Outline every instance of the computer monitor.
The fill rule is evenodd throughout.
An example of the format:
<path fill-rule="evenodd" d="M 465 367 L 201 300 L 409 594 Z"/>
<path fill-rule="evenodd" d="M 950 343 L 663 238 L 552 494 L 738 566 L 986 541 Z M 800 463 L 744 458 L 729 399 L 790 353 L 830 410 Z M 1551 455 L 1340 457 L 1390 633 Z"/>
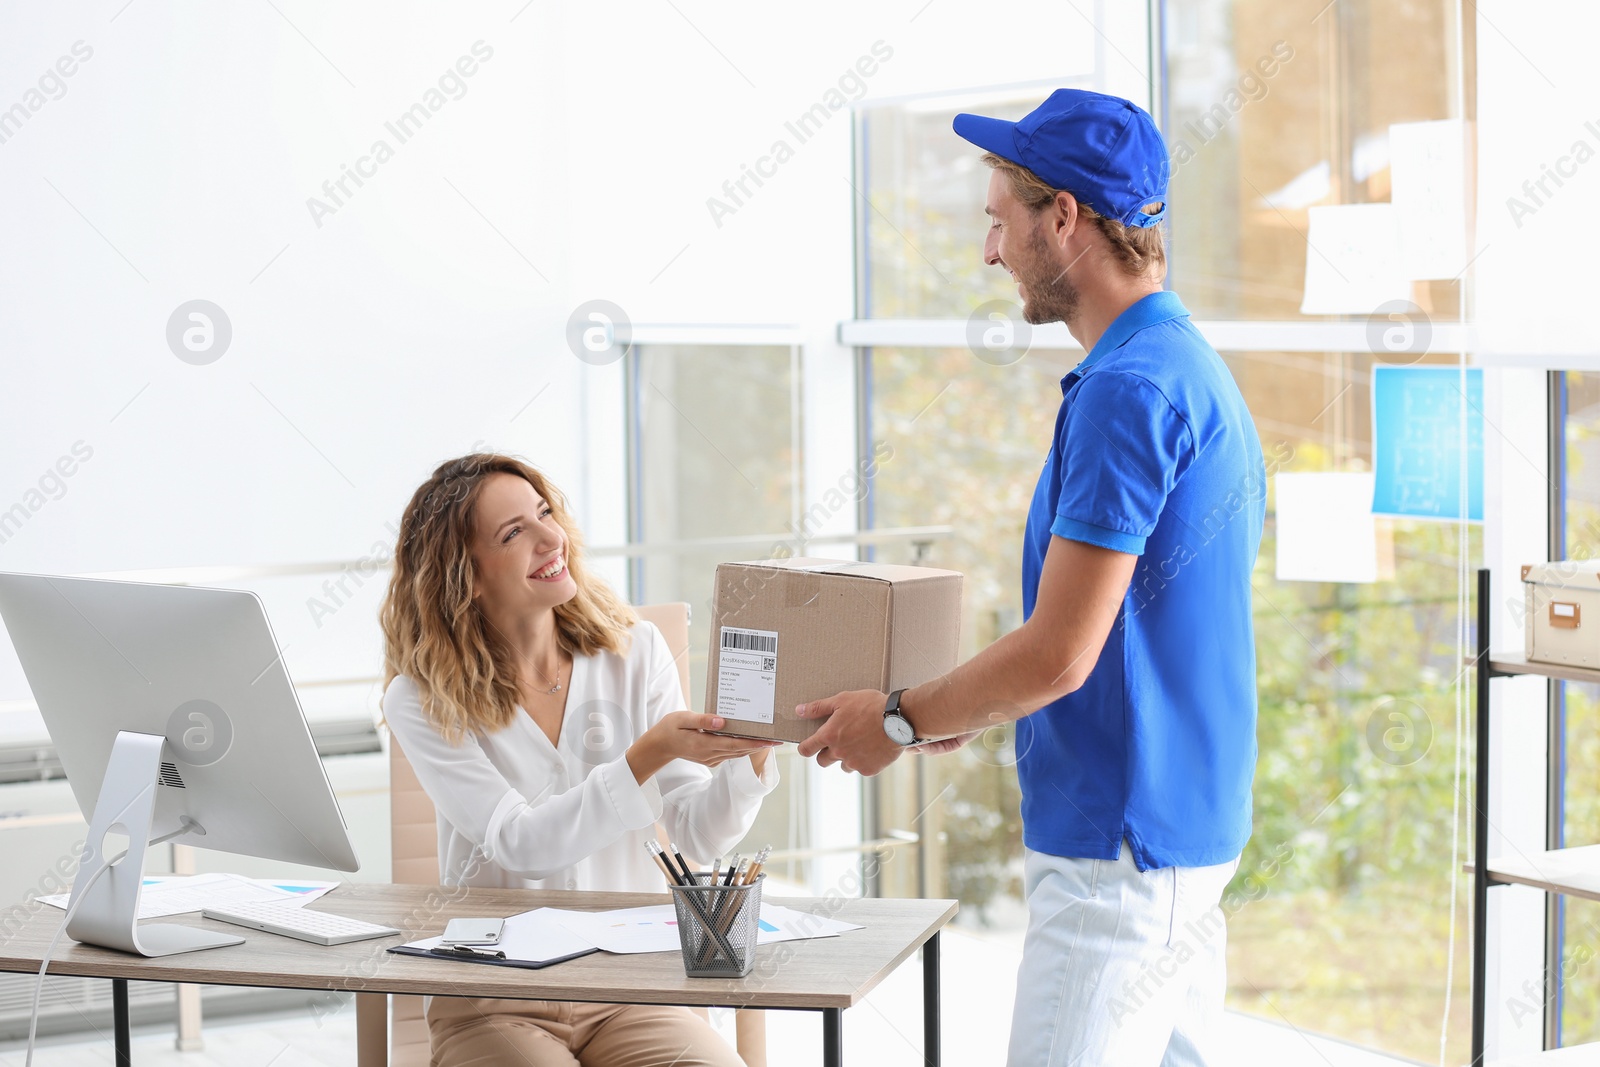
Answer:
<path fill-rule="evenodd" d="M 237 936 L 171 924 L 136 923 L 145 849 L 162 841 L 348 871 L 360 868 L 349 835 L 260 599 L 250 591 L 0 572 L 0 612 L 76 798 L 91 826 L 72 893 L 66 934 L 76 940 L 154 957 L 242 942 Z M 106 857 L 107 833 L 127 835 L 127 855 Z"/>

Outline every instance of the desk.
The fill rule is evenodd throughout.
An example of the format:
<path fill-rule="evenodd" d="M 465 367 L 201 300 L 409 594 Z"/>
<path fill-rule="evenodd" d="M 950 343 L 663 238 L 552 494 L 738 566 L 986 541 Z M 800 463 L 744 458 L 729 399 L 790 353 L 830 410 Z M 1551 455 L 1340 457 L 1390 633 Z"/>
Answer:
<path fill-rule="evenodd" d="M 48 973 L 113 979 L 118 1067 L 129 1064 L 126 980 L 136 980 L 380 993 L 821 1011 L 825 1066 L 842 1064 L 842 1010 L 857 1003 L 915 950 L 922 948 L 924 991 L 924 1063 L 939 1065 L 938 933 L 958 910 L 952 900 L 791 898 L 772 901 L 866 927 L 834 937 L 759 946 L 753 973 L 741 979 L 688 978 L 678 952 L 617 956 L 600 952 L 537 971 L 397 955 L 385 951 L 389 946 L 437 934 L 450 916 L 506 916 L 539 907 L 603 910 L 664 903 L 666 895 L 350 884 L 307 906 L 401 928 L 403 935 L 326 948 L 187 915 L 160 920 L 235 932 L 246 937 L 246 944 L 150 959 L 64 940 Z M 0 971 L 35 972 L 64 913 L 42 906 L 0 948 Z"/>

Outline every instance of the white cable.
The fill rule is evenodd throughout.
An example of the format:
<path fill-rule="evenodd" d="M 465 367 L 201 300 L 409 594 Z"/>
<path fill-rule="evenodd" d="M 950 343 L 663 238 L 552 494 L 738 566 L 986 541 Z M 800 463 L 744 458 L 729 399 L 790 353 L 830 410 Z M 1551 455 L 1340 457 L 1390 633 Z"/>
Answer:
<path fill-rule="evenodd" d="M 1467 716 L 1467 676 L 1464 668 L 1457 676 L 1454 695 L 1455 744 L 1454 749 L 1449 909 L 1445 993 L 1439 1045 L 1439 1067 L 1447 1066 L 1447 1044 L 1453 992 L 1462 825 L 1461 800 L 1465 776 L 1465 755 Z M 1468 617 L 1469 607 L 1468 528 L 1470 513 L 1468 378 L 1465 351 L 1457 354 L 1459 387 L 1461 394 L 1458 424 L 1458 586 L 1457 663 L 1468 663 Z M 1464 56 L 1465 38 L 1463 22 L 1467 15 L 1467 4 L 1455 3 L 1454 31 L 1457 65 L 1454 100 L 1457 121 L 1467 123 Z M 1468 286 L 1471 281 L 1469 261 L 1458 286 L 1458 322 L 1468 322 Z M 1489 634 L 1479 634 L 1479 643 L 1487 645 Z M 1468 142 L 1463 138 L 1463 166 Z M 1480 695 L 1480 704 L 1486 706 L 1488 700 Z M 1484 946 L 1475 946 L 1475 951 L 1483 951 Z"/>
<path fill-rule="evenodd" d="M 31 1067 L 36 1038 L 40 1001 L 49 962 L 63 934 L 78 908 L 88 897 L 93 886 L 103 875 L 127 856 L 131 850 L 129 846 L 115 857 L 104 861 L 91 875 L 80 892 L 74 885 L 74 899 L 70 899 L 64 916 L 42 959 L 33 996 L 28 1039 L 24 1067 Z M 167 834 L 147 840 L 146 846 L 163 843 L 192 832 L 204 834 L 203 828 L 188 815 L 181 815 L 179 828 Z M 135 802 L 131 801 L 113 821 L 114 826 Z"/>
<path fill-rule="evenodd" d="M 31 1067 L 42 991 L 49 962 L 67 926 L 81 904 L 88 896 L 94 884 L 108 871 L 127 856 L 131 849 L 125 849 L 114 858 L 105 862 L 91 874 L 81 892 L 76 892 L 76 900 L 71 900 L 60 925 L 47 949 L 41 964 L 33 996 L 28 1040 L 24 1067 Z M 200 833 L 204 832 L 190 816 L 180 816 L 182 826 L 173 832 L 148 840 L 147 845 L 161 844 L 193 831 Z"/>
<path fill-rule="evenodd" d="M 1461 800 L 1465 769 L 1467 669 L 1463 668 L 1457 676 L 1453 694 L 1455 743 L 1453 752 L 1451 857 L 1449 871 L 1449 895 L 1446 974 L 1443 1014 L 1439 1042 L 1439 1067 L 1446 1067 L 1450 1016 L 1452 1005 L 1456 941 L 1461 835 Z M 1468 648 L 1468 533 L 1469 511 L 1468 410 L 1469 400 L 1465 354 L 1458 355 L 1458 382 L 1461 395 L 1458 422 L 1458 511 L 1457 663 L 1470 663 Z"/>
<path fill-rule="evenodd" d="M 1464 781 L 1465 717 L 1466 673 L 1463 669 L 1456 682 L 1454 723 L 1455 735 L 1452 800 L 1452 831 L 1449 876 L 1450 885 L 1445 994 L 1440 1036 L 1439 1066 L 1447 1066 L 1447 1043 L 1452 1002 L 1456 939 L 1461 830 L 1461 793 Z M 1467 609 L 1465 589 L 1467 577 L 1466 519 L 1464 513 L 1460 523 L 1458 578 L 1458 662 L 1467 662 L 1465 629 Z M 1463 472 L 1465 472 L 1467 451 L 1464 444 L 1461 450 Z M 1465 512 L 1466 489 L 1463 485 L 1459 496 Z"/>
<path fill-rule="evenodd" d="M 49 962 L 66 928 L 78 908 L 89 895 L 93 885 L 113 866 L 114 862 L 101 865 L 90 877 L 88 882 L 69 905 L 58 929 L 46 951 L 39 970 L 33 995 L 30 1022 L 24 1067 L 31 1067 L 35 1044 L 41 997 Z"/>
<path fill-rule="evenodd" d="M 1446 1067 L 1450 1015 L 1452 1007 L 1456 940 L 1461 831 L 1461 795 L 1464 782 L 1467 671 L 1464 667 L 1458 674 L 1453 692 L 1455 745 L 1453 750 L 1451 855 L 1449 871 L 1446 978 L 1439 1044 L 1439 1067 Z M 1458 422 L 1459 473 L 1458 490 L 1459 516 L 1458 525 L 1457 662 L 1467 664 L 1468 566 L 1468 506 L 1469 500 L 1467 427 L 1468 413 L 1467 373 L 1464 355 L 1458 354 L 1459 385 L 1461 393 Z"/>

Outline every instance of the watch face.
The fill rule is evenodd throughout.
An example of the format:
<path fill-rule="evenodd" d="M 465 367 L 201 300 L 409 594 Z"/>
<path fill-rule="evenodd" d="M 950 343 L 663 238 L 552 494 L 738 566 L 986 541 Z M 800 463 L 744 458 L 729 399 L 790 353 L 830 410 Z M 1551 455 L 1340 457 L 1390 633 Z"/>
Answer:
<path fill-rule="evenodd" d="M 912 744 L 916 739 L 914 729 L 907 719 L 896 713 L 887 715 L 884 719 L 884 728 L 889 737 L 898 744 L 903 746 Z"/>

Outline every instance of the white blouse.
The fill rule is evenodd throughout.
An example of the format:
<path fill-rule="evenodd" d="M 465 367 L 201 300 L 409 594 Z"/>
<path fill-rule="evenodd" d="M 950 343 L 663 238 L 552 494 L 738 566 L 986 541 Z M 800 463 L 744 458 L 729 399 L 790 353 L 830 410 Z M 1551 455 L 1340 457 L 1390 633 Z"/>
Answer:
<path fill-rule="evenodd" d="M 769 755 L 764 774 L 758 777 L 747 756 L 727 761 L 712 769 L 677 758 L 639 785 L 624 756 L 629 745 L 660 719 L 683 705 L 677 666 L 664 638 L 653 624 L 641 621 L 633 627 L 628 654 L 574 655 L 558 746 L 552 746 L 543 730 L 522 708 L 509 726 L 492 733 L 469 733 L 453 746 L 425 719 L 415 681 L 404 675 L 392 679 L 381 700 L 384 717 L 437 811 L 441 884 L 521 888 L 662 892 L 665 879 L 645 848 L 659 820 L 690 862 L 704 864 L 731 851 L 752 824 L 762 798 L 778 785 L 776 760 Z"/>

